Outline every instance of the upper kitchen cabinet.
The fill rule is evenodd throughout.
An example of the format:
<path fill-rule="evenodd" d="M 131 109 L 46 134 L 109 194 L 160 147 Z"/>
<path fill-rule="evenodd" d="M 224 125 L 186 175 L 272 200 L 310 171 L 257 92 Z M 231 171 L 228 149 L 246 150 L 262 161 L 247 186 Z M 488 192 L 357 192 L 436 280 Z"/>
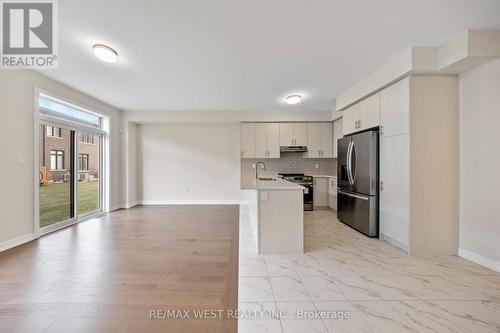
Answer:
<path fill-rule="evenodd" d="M 240 154 L 241 158 L 255 158 L 255 142 L 256 144 L 255 135 L 255 124 L 249 123 L 242 123 L 240 126 Z"/>
<path fill-rule="evenodd" d="M 255 158 L 280 158 L 280 128 L 278 123 L 254 123 L 255 129 Z"/>
<path fill-rule="evenodd" d="M 332 123 L 307 123 L 307 145 L 308 151 L 306 155 L 307 158 L 333 158 L 333 127 Z"/>
<path fill-rule="evenodd" d="M 335 120 L 333 123 L 333 158 L 337 158 L 338 156 L 338 140 L 343 137 L 343 119 L 342 118 Z"/>
<path fill-rule="evenodd" d="M 406 77 L 381 91 L 380 96 L 380 137 L 389 137 L 409 133 L 410 101 L 410 78 Z"/>
<path fill-rule="evenodd" d="M 380 93 L 376 93 L 357 103 L 348 108 L 343 111 L 343 133 L 348 134 L 379 126 L 380 122 Z"/>
<path fill-rule="evenodd" d="M 359 115 L 359 104 L 355 104 L 342 111 L 342 115 L 343 131 L 345 134 L 349 134 L 353 133 L 357 131 L 357 127 Z"/>
<path fill-rule="evenodd" d="M 308 132 L 306 123 L 280 123 L 279 126 L 280 146 L 307 146 L 307 138 L 308 140 L 307 134 Z"/>

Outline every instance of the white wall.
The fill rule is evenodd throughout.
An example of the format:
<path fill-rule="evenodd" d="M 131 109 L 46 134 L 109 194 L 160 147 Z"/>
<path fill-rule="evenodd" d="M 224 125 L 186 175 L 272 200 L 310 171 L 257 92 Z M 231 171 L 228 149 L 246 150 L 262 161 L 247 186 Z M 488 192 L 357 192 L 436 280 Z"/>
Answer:
<path fill-rule="evenodd" d="M 127 145 L 128 160 L 127 167 L 127 198 L 126 202 L 128 206 L 136 205 L 137 199 L 137 149 L 137 124 L 129 122 L 127 125 L 127 130 L 128 134 Z"/>
<path fill-rule="evenodd" d="M 500 104 L 500 58 L 460 75 L 460 250 L 460 254 L 493 267 L 500 271 Z"/>
<path fill-rule="evenodd" d="M 32 71 L 24 70 L 2 70 L 0 74 L 0 110 L 2 118 L 0 134 L 0 146 L 2 154 L 2 159 L 0 163 L 0 185 L 2 189 L 0 193 L 0 247 L 8 241 L 14 241 L 20 237 L 27 238 L 33 234 L 34 216 L 33 206 L 34 196 L 34 122 L 34 88 L 37 87 L 98 111 L 110 116 L 110 130 L 111 134 L 110 151 L 111 195 L 110 202 L 111 206 L 118 204 L 120 200 L 120 149 L 119 126 L 120 112 L 110 106 Z M 24 156 L 26 160 L 23 165 L 16 164 L 18 155 Z"/>
<path fill-rule="evenodd" d="M 121 162 L 122 170 L 121 179 L 122 185 L 121 202 L 120 206 L 124 208 L 129 208 L 135 206 L 137 203 L 137 132 L 137 124 L 127 121 L 122 118 L 122 122 L 121 126 L 122 130 Z"/>
<path fill-rule="evenodd" d="M 137 184 L 138 200 L 147 203 L 200 201 L 235 201 L 240 199 L 240 187 L 239 174 L 240 170 L 239 141 L 239 124 L 192 124 L 148 125 L 138 125 L 137 134 L 137 169 L 138 179 Z"/>

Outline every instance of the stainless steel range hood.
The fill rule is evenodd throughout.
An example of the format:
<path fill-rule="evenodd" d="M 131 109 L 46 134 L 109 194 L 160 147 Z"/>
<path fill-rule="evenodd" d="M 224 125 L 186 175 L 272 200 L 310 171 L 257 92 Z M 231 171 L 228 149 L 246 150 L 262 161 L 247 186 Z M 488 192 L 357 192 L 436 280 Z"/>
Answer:
<path fill-rule="evenodd" d="M 280 152 L 296 152 L 300 153 L 303 152 L 307 152 L 307 146 L 281 146 L 280 148 Z"/>

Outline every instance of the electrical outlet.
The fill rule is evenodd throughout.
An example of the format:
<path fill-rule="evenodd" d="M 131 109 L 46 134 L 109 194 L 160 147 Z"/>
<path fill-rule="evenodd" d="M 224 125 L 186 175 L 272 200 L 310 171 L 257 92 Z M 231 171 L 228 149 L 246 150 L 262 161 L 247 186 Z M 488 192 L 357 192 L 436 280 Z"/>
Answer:
<path fill-rule="evenodd" d="M 261 200 L 263 201 L 267 201 L 268 199 L 268 192 L 261 192 Z"/>
<path fill-rule="evenodd" d="M 319 167 L 319 165 L 317 164 L 315 164 L 315 169 L 318 169 Z"/>
<path fill-rule="evenodd" d="M 256 164 L 252 164 L 252 168 L 255 169 L 256 168 Z"/>
<path fill-rule="evenodd" d="M 184 192 L 189 192 L 189 187 L 187 186 L 185 186 L 184 190 L 186 191 Z"/>

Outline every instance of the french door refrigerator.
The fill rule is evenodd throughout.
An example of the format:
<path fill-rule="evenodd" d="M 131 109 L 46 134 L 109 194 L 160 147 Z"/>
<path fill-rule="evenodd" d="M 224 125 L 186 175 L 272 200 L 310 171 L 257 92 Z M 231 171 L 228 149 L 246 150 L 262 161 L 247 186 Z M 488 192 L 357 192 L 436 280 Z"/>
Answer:
<path fill-rule="evenodd" d="M 338 198 L 337 217 L 342 222 L 361 232 L 370 237 L 378 237 L 379 231 L 379 208 L 378 195 L 379 173 L 379 139 L 378 130 L 372 130 L 364 132 L 346 136 L 338 140 L 338 168 L 337 172 L 338 184 Z"/>

